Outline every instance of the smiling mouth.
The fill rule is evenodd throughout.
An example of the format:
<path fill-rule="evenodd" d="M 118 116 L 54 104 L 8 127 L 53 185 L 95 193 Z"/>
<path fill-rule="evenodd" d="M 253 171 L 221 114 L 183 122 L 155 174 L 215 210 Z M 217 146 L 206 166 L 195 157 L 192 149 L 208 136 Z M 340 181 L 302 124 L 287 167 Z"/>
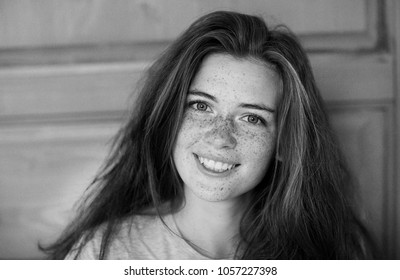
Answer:
<path fill-rule="evenodd" d="M 217 173 L 223 173 L 231 170 L 240 165 L 241 164 L 233 164 L 217 161 L 215 161 L 211 159 L 205 158 L 195 154 L 196 157 L 204 168 L 210 171 Z"/>

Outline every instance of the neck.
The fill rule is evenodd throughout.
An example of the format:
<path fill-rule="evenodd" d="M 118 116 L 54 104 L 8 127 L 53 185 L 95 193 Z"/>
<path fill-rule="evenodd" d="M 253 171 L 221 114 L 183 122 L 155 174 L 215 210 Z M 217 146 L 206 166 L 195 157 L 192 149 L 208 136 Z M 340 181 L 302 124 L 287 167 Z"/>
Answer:
<path fill-rule="evenodd" d="M 244 206 L 246 199 L 244 196 L 230 200 L 214 202 L 207 201 L 197 197 L 189 190 L 185 189 L 185 206 L 179 212 L 175 214 L 175 220 L 181 234 L 196 250 L 203 254 L 207 255 L 212 258 L 227 258 L 232 257 L 235 252 L 238 243 L 239 229 L 240 221 L 243 215 Z"/>

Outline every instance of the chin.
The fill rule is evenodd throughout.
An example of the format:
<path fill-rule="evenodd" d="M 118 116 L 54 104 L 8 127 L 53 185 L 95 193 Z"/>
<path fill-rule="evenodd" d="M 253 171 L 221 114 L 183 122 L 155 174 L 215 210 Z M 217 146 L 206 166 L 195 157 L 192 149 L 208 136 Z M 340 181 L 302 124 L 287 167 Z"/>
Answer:
<path fill-rule="evenodd" d="M 236 197 L 237 197 L 232 191 L 232 189 L 228 187 L 224 187 L 210 188 L 203 186 L 200 187 L 192 188 L 189 187 L 190 191 L 198 198 L 205 201 L 213 202 L 217 202 L 230 200 Z"/>

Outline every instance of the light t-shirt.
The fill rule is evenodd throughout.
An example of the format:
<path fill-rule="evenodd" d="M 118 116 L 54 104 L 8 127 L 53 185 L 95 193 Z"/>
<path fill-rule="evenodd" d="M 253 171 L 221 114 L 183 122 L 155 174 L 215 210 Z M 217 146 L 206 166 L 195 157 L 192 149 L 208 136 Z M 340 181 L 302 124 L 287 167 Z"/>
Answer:
<path fill-rule="evenodd" d="M 158 260 L 177 259 L 185 260 L 194 259 L 199 260 L 210 259 L 195 250 L 180 236 L 172 215 L 166 215 L 162 218 L 166 224 L 166 226 L 157 215 L 153 216 L 145 215 L 137 215 L 127 219 L 122 223 L 121 228 L 118 233 L 110 242 L 108 252 L 105 258 L 114 260 L 133 259 L 141 260 L 160 259 Z M 102 235 L 102 230 L 98 230 L 90 241 L 85 245 L 77 259 L 98 259 L 101 245 Z M 76 253 L 73 249 L 67 256 L 66 259 L 74 259 Z"/>

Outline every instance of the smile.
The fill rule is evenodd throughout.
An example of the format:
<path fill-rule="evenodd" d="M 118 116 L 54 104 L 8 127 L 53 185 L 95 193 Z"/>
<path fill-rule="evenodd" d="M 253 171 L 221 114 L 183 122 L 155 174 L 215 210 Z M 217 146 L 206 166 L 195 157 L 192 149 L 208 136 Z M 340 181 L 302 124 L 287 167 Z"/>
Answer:
<path fill-rule="evenodd" d="M 223 173 L 231 170 L 237 166 L 237 164 L 232 164 L 224 162 L 212 160 L 212 159 L 205 158 L 197 155 L 195 155 L 198 160 L 205 169 L 212 172 L 217 173 Z"/>

